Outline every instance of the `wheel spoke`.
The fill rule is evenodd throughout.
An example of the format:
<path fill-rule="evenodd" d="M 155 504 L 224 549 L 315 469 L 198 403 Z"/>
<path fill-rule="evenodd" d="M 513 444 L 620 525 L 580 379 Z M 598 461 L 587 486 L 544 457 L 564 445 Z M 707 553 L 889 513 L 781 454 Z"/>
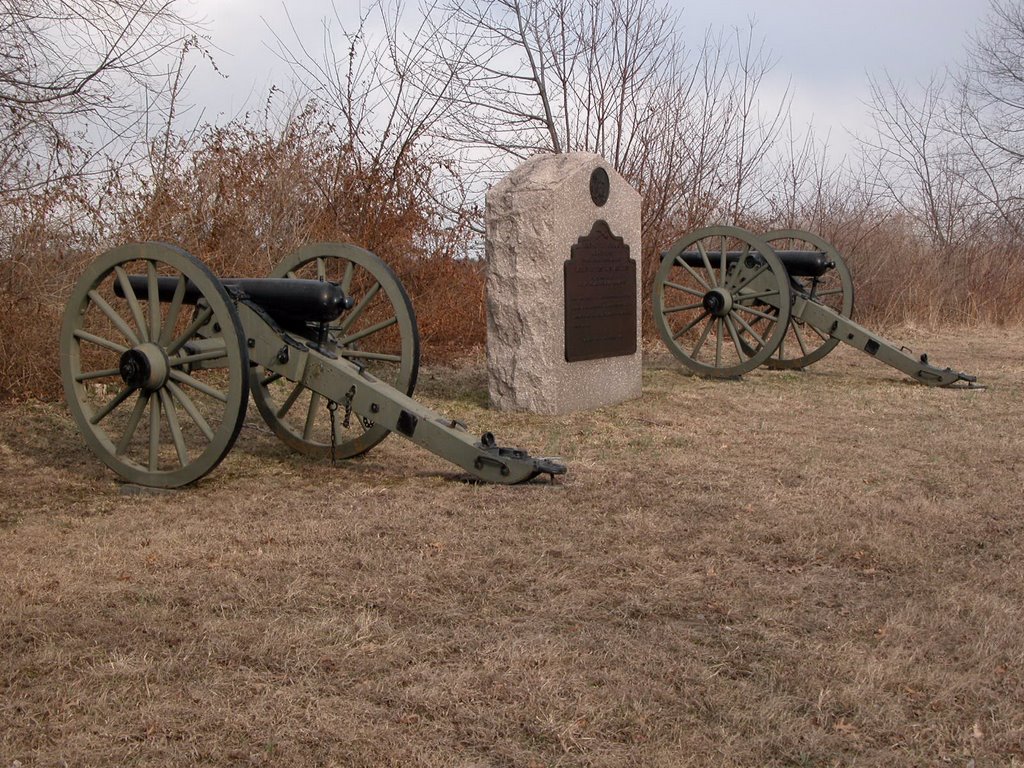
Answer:
<path fill-rule="evenodd" d="M 339 355 L 346 358 L 359 358 L 389 362 L 400 363 L 402 359 L 400 355 L 387 353 L 372 352 L 348 348 L 338 350 Z"/>
<path fill-rule="evenodd" d="M 115 455 L 121 456 L 126 451 L 131 440 L 140 422 L 149 398 L 144 392 L 140 391 L 135 405 L 127 423 L 124 432 L 115 449 Z"/>
<path fill-rule="evenodd" d="M 344 337 L 338 341 L 338 345 L 345 345 L 353 343 L 398 323 L 397 317 L 390 317 L 392 318 L 377 323 L 349 336 Z"/>
<path fill-rule="evenodd" d="M 97 425 L 135 391 L 135 387 L 126 386 L 119 391 L 118 394 L 90 419 L 91 425 Z"/>
<path fill-rule="evenodd" d="M 168 356 L 176 354 L 185 343 L 195 335 L 198 330 L 206 324 L 213 315 L 213 311 L 211 307 L 207 306 L 202 310 L 188 327 L 165 351 Z"/>
<path fill-rule="evenodd" d="M 824 341 L 829 341 L 830 337 L 822 333 L 822 332 L 812 325 L 807 324 L 805 326 L 809 328 Z"/>
<path fill-rule="evenodd" d="M 741 364 L 747 359 L 743 354 L 738 334 L 730 316 L 726 315 L 724 319 L 726 325 L 733 342 L 738 357 Z"/>
<path fill-rule="evenodd" d="M 115 342 L 85 331 L 79 330 L 74 330 L 73 336 L 82 341 L 86 341 L 106 349 L 122 354 L 128 350 L 128 348 Z"/>
<path fill-rule="evenodd" d="M 131 313 L 139 332 L 139 337 L 144 342 L 149 342 L 148 327 L 144 314 L 126 273 L 122 266 L 116 266 L 114 270 Z"/>
<path fill-rule="evenodd" d="M 727 256 L 726 249 L 726 239 L 724 235 L 721 238 L 720 263 L 720 274 L 719 285 L 724 286 L 725 284 Z"/>
<path fill-rule="evenodd" d="M 176 326 L 182 305 L 187 285 L 187 279 L 184 274 L 180 274 L 177 283 L 163 328 L 159 336 L 158 345 L 162 346 L 166 346 L 170 340 Z"/>
<path fill-rule="evenodd" d="M 87 295 L 92 301 L 108 318 L 129 342 L 133 346 L 138 346 L 140 342 L 138 338 L 125 321 L 106 301 L 95 289 L 89 291 Z"/>
<path fill-rule="evenodd" d="M 215 360 L 227 357 L 227 349 L 226 348 L 206 350 L 197 353 L 171 358 L 169 363 L 174 367 L 178 367 L 189 364 L 206 361 Z"/>
<path fill-rule="evenodd" d="M 208 396 L 225 403 L 228 401 L 228 394 L 220 391 L 195 378 L 190 375 L 176 369 L 172 369 L 169 373 L 170 378 L 179 383 L 187 385 Z"/>
<path fill-rule="evenodd" d="M 149 398 L 150 406 L 149 435 L 149 444 L 148 467 L 150 472 L 157 472 L 159 464 L 160 428 L 160 400 L 156 393 L 151 393 Z"/>
<path fill-rule="evenodd" d="M 259 381 L 259 385 L 264 388 L 284 377 L 283 374 L 272 372 L 264 377 Z"/>
<path fill-rule="evenodd" d="M 154 340 L 159 339 L 161 334 L 161 314 L 156 264 L 152 261 L 147 261 L 147 283 L 149 314 L 149 339 Z"/>
<path fill-rule="evenodd" d="M 203 433 L 207 440 L 212 442 L 214 438 L 214 432 L 213 430 L 193 402 L 184 391 L 173 382 L 167 382 L 167 389 L 176 401 L 178 401 L 195 424 Z"/>
<path fill-rule="evenodd" d="M 737 270 L 737 277 L 734 291 L 738 291 L 750 283 L 764 272 L 769 269 L 768 263 L 764 263 L 754 272 L 748 276 L 744 273 L 742 267 Z"/>
<path fill-rule="evenodd" d="M 696 309 L 703 306 L 703 302 L 698 302 L 691 304 L 665 308 L 662 314 L 667 314 Z"/>
<path fill-rule="evenodd" d="M 318 257 L 315 262 L 317 279 L 321 281 L 326 281 L 326 259 L 322 257 Z"/>
<path fill-rule="evenodd" d="M 705 292 L 710 290 L 711 286 L 688 264 L 680 257 L 676 257 L 676 263 L 684 268 L 702 288 L 704 288 Z M 673 283 L 665 283 L 677 288 L 685 290 L 683 286 Z"/>
<path fill-rule="evenodd" d="M 801 350 L 803 356 L 808 356 L 808 349 L 801 334 L 799 326 L 795 323 L 791 323 L 791 326 L 794 331 L 797 340 Z"/>
<path fill-rule="evenodd" d="M 189 458 L 183 435 L 177 420 L 177 413 L 170 396 L 166 389 L 162 388 L 159 392 L 160 400 L 167 418 L 168 425 L 179 461 L 180 465 L 184 467 L 189 463 Z"/>
<path fill-rule="evenodd" d="M 344 293 L 348 295 L 351 285 L 351 281 L 353 276 L 355 264 L 351 261 L 347 261 L 341 285 Z"/>
<path fill-rule="evenodd" d="M 777 319 L 776 315 L 772 315 L 742 304 L 734 304 L 734 310 L 744 311 L 754 315 L 757 317 L 773 321 Z"/>
<path fill-rule="evenodd" d="M 762 348 L 766 346 L 767 344 L 764 338 L 760 336 L 748 322 L 742 318 L 739 314 L 734 312 L 733 314 L 737 322 L 759 343 Z"/>
<path fill-rule="evenodd" d="M 716 327 L 716 343 L 715 366 L 716 368 L 721 366 L 722 348 L 723 343 L 722 322 L 721 317 L 717 317 L 715 325 Z"/>
<path fill-rule="evenodd" d="M 697 245 L 698 251 L 701 256 L 704 266 L 710 278 L 710 285 L 715 288 L 718 284 L 716 280 L 714 270 L 712 266 L 707 252 L 703 245 L 703 243 L 698 241 Z"/>
<path fill-rule="evenodd" d="M 706 291 L 699 291 L 690 287 L 666 280 L 662 285 L 676 289 L 695 296 L 702 297 L 705 295 Z"/>
<path fill-rule="evenodd" d="M 691 359 L 696 360 L 699 351 L 705 342 L 710 332 L 713 322 L 710 318 L 704 328 L 704 329 L 698 340 L 698 341 L 690 355 Z"/>
<path fill-rule="evenodd" d="M 118 376 L 120 372 L 119 369 L 105 369 L 101 370 L 91 371 L 87 373 L 80 373 L 75 376 L 75 380 L 79 382 L 115 376 Z"/>
<path fill-rule="evenodd" d="M 697 318 L 673 334 L 672 338 L 677 339 L 694 327 L 705 317 L 709 314 L 707 310 L 704 310 Z"/>
<path fill-rule="evenodd" d="M 296 385 L 288 397 L 276 412 L 277 419 L 280 419 L 284 417 L 294 404 L 305 387 L 300 381 Z"/>
<path fill-rule="evenodd" d="M 757 293 L 745 293 L 734 291 L 734 294 L 742 301 L 751 301 L 779 295 L 781 293 L 777 290 L 767 290 Z"/>
<path fill-rule="evenodd" d="M 375 282 L 355 307 L 349 313 L 338 327 L 338 330 L 344 333 L 355 321 L 361 314 L 376 295 L 382 286 L 379 282 Z"/>
<path fill-rule="evenodd" d="M 315 424 L 317 410 L 322 396 L 317 391 L 312 391 L 306 417 L 305 423 L 303 429 L 303 439 L 309 441 L 312 436 Z"/>

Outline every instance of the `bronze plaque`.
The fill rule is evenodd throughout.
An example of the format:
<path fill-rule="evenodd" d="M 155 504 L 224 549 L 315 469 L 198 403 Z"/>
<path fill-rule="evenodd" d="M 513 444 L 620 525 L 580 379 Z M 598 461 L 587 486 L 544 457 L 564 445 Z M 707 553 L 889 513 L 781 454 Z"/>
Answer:
<path fill-rule="evenodd" d="M 629 248 L 620 237 L 613 235 L 605 221 L 597 220 L 588 235 L 579 239 L 571 249 L 571 258 L 564 262 L 565 361 L 570 362 L 635 354 L 637 322 L 636 261 L 629 256 Z"/>

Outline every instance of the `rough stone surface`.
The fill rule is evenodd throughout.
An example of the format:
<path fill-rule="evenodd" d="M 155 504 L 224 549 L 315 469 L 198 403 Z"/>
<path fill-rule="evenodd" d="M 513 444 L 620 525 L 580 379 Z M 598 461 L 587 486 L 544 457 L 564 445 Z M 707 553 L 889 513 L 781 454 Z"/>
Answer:
<path fill-rule="evenodd" d="M 600 156 L 583 152 L 559 155 L 538 155 L 525 162 L 489 191 L 486 197 L 487 313 L 488 330 L 487 345 L 489 392 L 492 407 L 502 410 L 522 410 L 550 415 L 593 409 L 641 396 L 640 293 L 641 255 L 639 194 Z M 637 343 L 636 354 L 567 363 L 565 359 L 564 265 L 575 242 L 589 234 L 597 220 L 605 220 L 613 234 L 623 239 L 636 263 Z M 606 170 L 611 184 L 606 204 L 597 206 L 591 196 L 591 175 L 598 166 Z"/>

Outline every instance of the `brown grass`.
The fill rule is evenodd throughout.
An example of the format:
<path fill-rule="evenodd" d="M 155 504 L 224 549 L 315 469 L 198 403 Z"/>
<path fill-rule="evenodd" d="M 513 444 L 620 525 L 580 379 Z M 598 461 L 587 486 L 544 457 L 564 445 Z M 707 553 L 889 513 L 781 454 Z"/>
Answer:
<path fill-rule="evenodd" d="M 337 468 L 289 454 L 252 415 L 230 458 L 196 488 L 172 493 L 132 493 L 90 456 L 62 408 L 46 405 L 7 406 L 0 414 L 0 493 L 0 765 L 262 765 L 1024 766 L 1024 521 L 1019 512 L 1024 470 L 1024 338 L 1018 329 L 921 335 L 905 329 L 898 338 L 983 377 L 988 391 L 958 392 L 922 388 L 852 350 L 841 349 L 805 373 L 757 372 L 736 383 L 688 378 L 658 350 L 646 366 L 643 399 L 595 412 L 558 418 L 488 413 L 481 361 L 423 373 L 419 394 L 444 410 L 536 453 L 565 455 L 571 472 L 562 482 L 509 488 L 464 484 L 446 463 L 393 437 L 362 459 Z"/>

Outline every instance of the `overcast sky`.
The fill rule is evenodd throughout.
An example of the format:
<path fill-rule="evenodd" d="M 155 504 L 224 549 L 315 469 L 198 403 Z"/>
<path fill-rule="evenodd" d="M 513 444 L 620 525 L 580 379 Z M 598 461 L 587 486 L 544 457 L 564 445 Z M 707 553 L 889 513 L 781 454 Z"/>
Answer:
<path fill-rule="evenodd" d="M 698 45 L 707 29 L 745 27 L 751 18 L 777 61 L 763 96 L 769 104 L 790 85 L 793 95 L 793 115 L 800 125 L 812 120 L 819 138 L 829 133 L 832 147 L 842 153 L 851 145 L 847 131 L 864 131 L 866 120 L 867 76 L 885 71 L 910 85 L 962 60 L 965 43 L 988 10 L 989 0 L 669 0 L 680 11 L 684 34 Z M 205 19 L 219 68 L 228 78 L 217 77 L 207 66 L 198 65 L 189 86 L 189 97 L 202 108 L 204 121 L 221 122 L 262 104 L 271 85 L 287 83 L 287 70 L 270 51 L 272 29 L 289 38 L 288 15 L 302 36 L 315 47 L 322 37 L 320 19 L 332 13 L 330 0 L 306 0 L 283 3 L 279 0 L 191 0 L 192 15 Z M 356 18 L 359 0 L 335 0 L 339 13 Z"/>

